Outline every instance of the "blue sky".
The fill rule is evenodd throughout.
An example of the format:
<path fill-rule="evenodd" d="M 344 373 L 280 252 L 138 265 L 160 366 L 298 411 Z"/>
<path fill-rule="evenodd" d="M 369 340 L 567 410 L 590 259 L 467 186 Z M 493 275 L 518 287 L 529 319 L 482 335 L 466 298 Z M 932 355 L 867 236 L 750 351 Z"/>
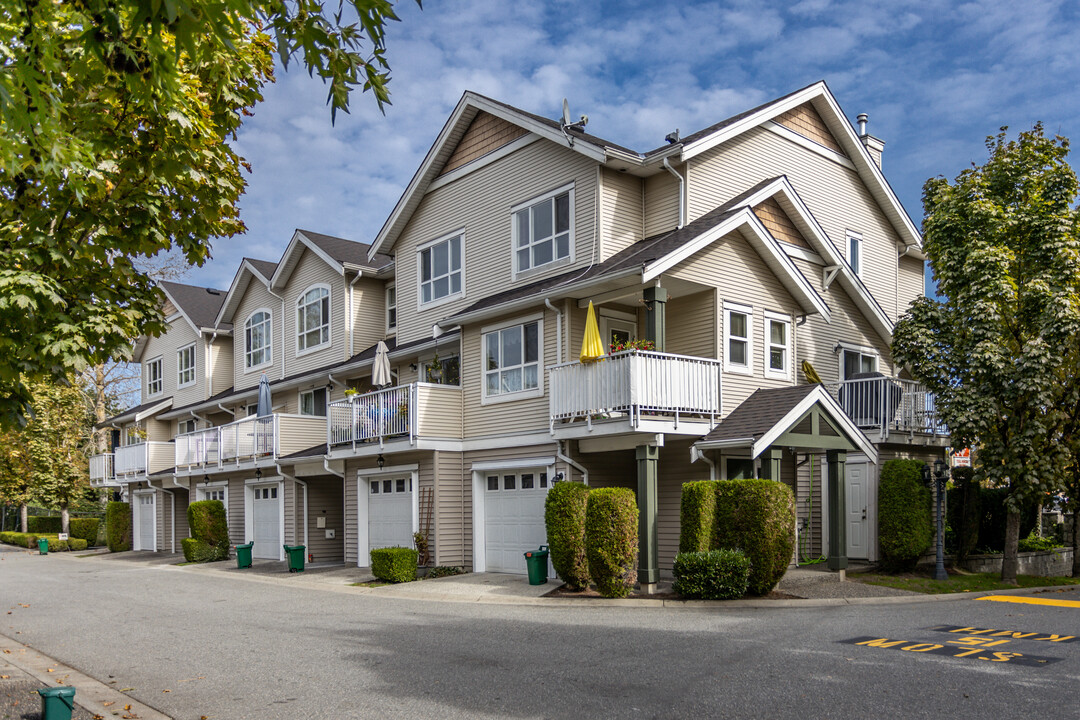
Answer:
<path fill-rule="evenodd" d="M 212 261 L 189 274 L 186 281 L 227 288 L 243 255 L 278 260 L 296 227 L 371 242 L 463 92 L 468 88 L 551 118 L 559 117 L 562 98 L 568 97 L 572 115 L 589 114 L 589 132 L 640 151 L 656 148 L 675 127 L 685 134 L 824 78 L 852 122 L 859 112 L 870 113 L 869 132 L 885 141 L 884 173 L 917 225 L 922 221 L 921 188 L 928 176 L 952 178 L 971 163 L 985 160 L 984 138 L 1007 124 L 1013 134 L 1043 120 L 1048 133 L 1080 138 L 1080 3 L 1049 0 L 967 2 L 884 0 L 773 2 L 520 2 L 516 0 L 425 0 L 423 12 L 409 0 L 399 1 L 401 20 L 387 32 L 393 105 L 381 116 L 369 95 L 354 95 L 352 112 L 331 125 L 325 87 L 297 67 L 281 73 L 239 135 L 236 148 L 254 167 L 241 207 L 248 234 L 215 242 Z"/>

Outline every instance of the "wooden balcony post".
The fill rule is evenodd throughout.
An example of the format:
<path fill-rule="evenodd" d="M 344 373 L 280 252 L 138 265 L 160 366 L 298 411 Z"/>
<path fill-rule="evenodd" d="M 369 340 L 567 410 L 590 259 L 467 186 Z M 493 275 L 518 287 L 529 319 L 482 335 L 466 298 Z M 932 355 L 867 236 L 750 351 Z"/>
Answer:
<path fill-rule="evenodd" d="M 828 569 L 836 571 L 844 571 L 848 565 L 846 554 L 846 527 L 845 474 L 846 452 L 839 450 L 827 450 L 828 474 L 828 497 L 829 538 Z"/>
<path fill-rule="evenodd" d="M 638 485 L 637 500 L 639 511 L 639 561 L 638 580 L 643 592 L 650 594 L 655 590 L 659 575 L 658 566 L 658 460 L 659 454 L 658 447 L 650 445 L 641 445 L 636 447 Z"/>
<path fill-rule="evenodd" d="M 655 286 L 644 289 L 643 298 L 646 309 L 646 339 L 652 342 L 657 352 L 665 352 L 666 324 L 666 305 L 668 294 L 665 288 Z M 611 342 L 609 337 L 606 342 Z"/>

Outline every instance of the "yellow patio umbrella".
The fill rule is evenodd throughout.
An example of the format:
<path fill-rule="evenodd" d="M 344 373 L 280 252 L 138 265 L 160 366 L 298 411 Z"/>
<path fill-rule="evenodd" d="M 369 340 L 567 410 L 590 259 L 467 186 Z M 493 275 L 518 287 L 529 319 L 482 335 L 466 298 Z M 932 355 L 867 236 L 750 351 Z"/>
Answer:
<path fill-rule="evenodd" d="M 816 371 L 812 365 L 808 360 L 804 360 L 801 365 L 804 376 L 809 384 L 821 384 L 822 382 Z"/>
<path fill-rule="evenodd" d="M 581 352 L 579 358 L 582 363 L 586 363 L 595 362 L 605 355 L 604 349 L 599 330 L 593 305 L 590 300 L 588 308 Z"/>

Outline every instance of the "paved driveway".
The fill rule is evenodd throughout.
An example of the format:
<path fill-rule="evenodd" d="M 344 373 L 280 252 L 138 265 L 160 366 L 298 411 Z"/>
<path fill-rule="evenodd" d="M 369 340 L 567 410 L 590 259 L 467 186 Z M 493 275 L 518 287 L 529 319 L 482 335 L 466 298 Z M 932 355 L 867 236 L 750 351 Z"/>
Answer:
<path fill-rule="evenodd" d="M 999 715 L 1006 707 L 1030 716 L 1075 717 L 1074 689 L 1080 677 L 1080 643 L 1011 639 L 996 647 L 1053 660 L 1037 666 L 995 661 L 994 656 L 947 657 L 924 650 L 936 641 L 953 642 L 940 626 L 1017 630 L 1080 636 L 1080 609 L 976 601 L 797 608 L 603 608 L 416 601 L 284 581 L 279 583 L 187 568 L 56 554 L 45 557 L 7 550 L 0 553 L 0 593 L 1 631 L 87 673 L 176 718 L 252 718 L 513 717 L 857 717 L 869 714 L 908 717 Z M 867 637 L 902 641 L 894 648 L 843 643 Z"/>

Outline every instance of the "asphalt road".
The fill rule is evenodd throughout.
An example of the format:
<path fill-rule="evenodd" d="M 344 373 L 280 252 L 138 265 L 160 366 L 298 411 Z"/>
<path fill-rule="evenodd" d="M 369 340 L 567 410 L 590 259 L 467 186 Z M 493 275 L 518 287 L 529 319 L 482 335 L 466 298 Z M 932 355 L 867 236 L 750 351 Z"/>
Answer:
<path fill-rule="evenodd" d="M 160 567 L 56 554 L 42 557 L 6 548 L 0 552 L 0 632 L 114 686 L 176 718 L 473 718 L 732 717 L 791 718 L 1040 716 L 1058 718 L 1080 717 L 1076 696 L 1080 673 L 1080 641 L 1059 638 L 1080 634 L 1080 608 L 968 600 L 945 602 L 793 608 L 624 608 L 536 607 L 395 600 Z M 1034 597 L 1080 601 L 1080 592 L 1069 590 Z M 949 633 L 942 626 L 977 629 Z M 1026 637 L 983 632 L 1013 631 Z"/>

